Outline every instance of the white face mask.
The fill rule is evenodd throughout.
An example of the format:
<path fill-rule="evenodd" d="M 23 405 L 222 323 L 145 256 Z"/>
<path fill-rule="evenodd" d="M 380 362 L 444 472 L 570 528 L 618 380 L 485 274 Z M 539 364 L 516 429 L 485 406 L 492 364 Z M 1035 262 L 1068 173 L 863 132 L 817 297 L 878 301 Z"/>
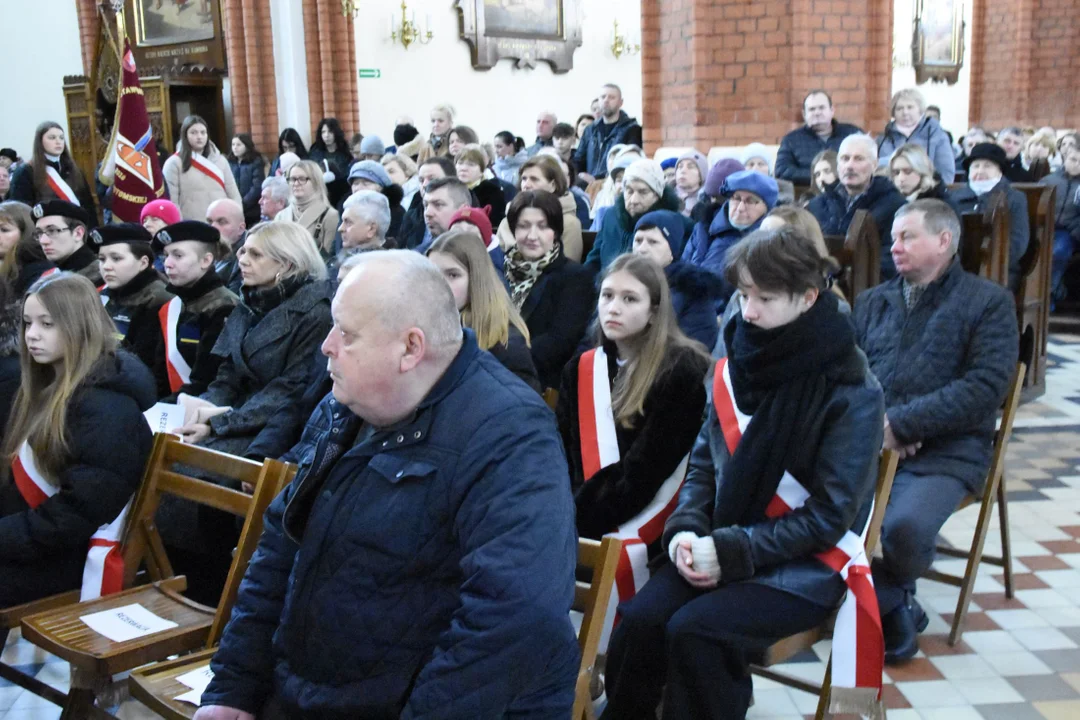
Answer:
<path fill-rule="evenodd" d="M 978 195 L 983 195 L 991 191 L 999 182 L 1000 178 L 996 179 L 984 180 L 969 180 L 969 187 Z"/>
<path fill-rule="evenodd" d="M 756 221 L 744 224 L 737 223 L 729 218 L 728 221 L 731 226 L 741 231 L 744 231 L 752 226 Z"/>

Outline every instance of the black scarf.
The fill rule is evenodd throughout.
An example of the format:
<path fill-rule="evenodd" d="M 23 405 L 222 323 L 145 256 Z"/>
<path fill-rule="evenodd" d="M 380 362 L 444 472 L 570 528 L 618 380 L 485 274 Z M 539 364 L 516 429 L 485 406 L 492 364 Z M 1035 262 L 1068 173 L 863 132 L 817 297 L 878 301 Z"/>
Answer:
<path fill-rule="evenodd" d="M 791 323 L 767 331 L 745 322 L 739 313 L 725 329 L 725 341 L 729 350 L 728 364 L 736 404 L 741 411 L 753 416 L 741 440 L 724 469 L 725 484 L 733 485 L 726 496 L 737 501 L 716 508 L 715 526 L 748 525 L 761 521 L 784 473 L 793 469 L 801 451 L 811 439 L 810 432 L 836 385 L 862 383 L 865 377 L 865 368 L 855 345 L 854 330 L 849 317 L 840 313 L 836 296 L 829 292 L 822 292 L 813 306 Z M 813 479 L 796 478 L 809 489 Z"/>
<path fill-rule="evenodd" d="M 207 293 L 224 285 L 213 266 L 211 266 L 203 276 L 190 285 L 181 287 L 170 283 L 166 285 L 166 290 L 172 294 L 178 296 L 185 305 L 201 297 Z"/>
<path fill-rule="evenodd" d="M 258 323 L 267 314 L 285 301 L 311 280 L 306 277 L 292 277 L 284 279 L 269 288 L 254 289 L 247 286 L 241 286 L 241 298 L 243 303 L 254 315 L 253 325 Z"/>
<path fill-rule="evenodd" d="M 123 286 L 115 289 L 108 289 L 108 296 L 119 302 L 121 302 L 135 295 L 143 290 L 156 281 L 161 279 L 158 273 L 154 266 L 151 266 L 141 271 Z"/>

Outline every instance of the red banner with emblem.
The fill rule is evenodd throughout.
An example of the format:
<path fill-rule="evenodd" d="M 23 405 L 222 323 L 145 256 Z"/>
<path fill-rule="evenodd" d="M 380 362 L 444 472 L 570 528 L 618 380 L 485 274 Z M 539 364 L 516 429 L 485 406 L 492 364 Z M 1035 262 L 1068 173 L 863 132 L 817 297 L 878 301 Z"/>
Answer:
<path fill-rule="evenodd" d="M 129 43 L 125 38 L 121 61 L 122 81 L 119 89 L 115 123 L 112 139 L 99 175 L 103 183 L 112 186 L 111 209 L 117 220 L 138 223 L 142 209 L 147 203 L 165 196 L 164 183 L 145 100 Z"/>

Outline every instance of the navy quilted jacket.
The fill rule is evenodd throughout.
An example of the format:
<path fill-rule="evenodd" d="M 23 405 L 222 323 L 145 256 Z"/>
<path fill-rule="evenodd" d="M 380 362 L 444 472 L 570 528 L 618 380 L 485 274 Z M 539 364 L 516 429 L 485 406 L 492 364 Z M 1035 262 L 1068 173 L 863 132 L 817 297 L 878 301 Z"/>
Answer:
<path fill-rule="evenodd" d="M 895 276 L 895 269 L 890 250 L 892 242 L 891 231 L 894 216 L 897 210 L 906 203 L 906 198 L 898 191 L 890 180 L 875 175 L 866 191 L 851 201 L 842 183 L 835 183 L 829 190 L 813 199 L 806 208 L 818 219 L 823 235 L 845 235 L 857 210 L 868 209 L 876 224 L 881 244 L 881 254 L 880 258 L 882 278 L 886 280 Z"/>
<path fill-rule="evenodd" d="M 884 390 L 886 411 L 893 432 L 902 444 L 924 443 L 915 455 L 901 462 L 901 469 L 920 474 L 946 474 L 960 479 L 973 492 L 983 485 L 990 462 L 997 410 L 1003 401 L 1018 358 L 1018 330 L 1013 296 L 1004 287 L 964 271 L 956 258 L 943 275 L 929 286 L 913 308 L 906 308 L 900 277 L 861 293 L 855 302 L 853 316 L 858 340 Z"/>
<path fill-rule="evenodd" d="M 833 120 L 833 131 L 828 139 L 823 140 L 809 127 L 805 125 L 790 132 L 783 137 L 776 157 L 775 176 L 780 179 L 785 179 L 798 184 L 807 185 L 811 184 L 811 163 L 818 153 L 828 150 L 838 151 L 843 140 L 850 135 L 861 132 L 860 128 Z"/>
<path fill-rule="evenodd" d="M 412 417 L 390 429 L 373 431 L 330 397 L 313 417 L 319 425 L 304 436 L 317 440 L 313 451 L 300 452 L 298 478 L 270 505 L 264 533 L 239 591 L 237 602 L 212 666 L 216 676 L 201 700 L 257 713 L 262 702 L 274 692 L 292 715 L 323 718 L 499 718 L 522 715 L 538 705 L 569 716 L 580 655 L 569 616 L 574 584 L 576 537 L 567 466 L 553 416 L 536 392 L 520 382 L 491 355 L 480 351 L 468 330 L 463 349 Z"/>

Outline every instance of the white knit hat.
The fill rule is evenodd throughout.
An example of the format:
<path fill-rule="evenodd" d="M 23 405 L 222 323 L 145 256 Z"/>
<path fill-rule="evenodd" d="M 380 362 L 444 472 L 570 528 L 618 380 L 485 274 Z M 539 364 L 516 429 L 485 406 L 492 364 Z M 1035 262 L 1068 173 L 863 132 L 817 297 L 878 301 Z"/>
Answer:
<path fill-rule="evenodd" d="M 665 183 L 663 170 L 659 162 L 651 159 L 643 158 L 635 161 L 626 169 L 623 179 L 624 188 L 632 180 L 638 180 L 644 183 L 659 196 L 663 195 Z"/>

